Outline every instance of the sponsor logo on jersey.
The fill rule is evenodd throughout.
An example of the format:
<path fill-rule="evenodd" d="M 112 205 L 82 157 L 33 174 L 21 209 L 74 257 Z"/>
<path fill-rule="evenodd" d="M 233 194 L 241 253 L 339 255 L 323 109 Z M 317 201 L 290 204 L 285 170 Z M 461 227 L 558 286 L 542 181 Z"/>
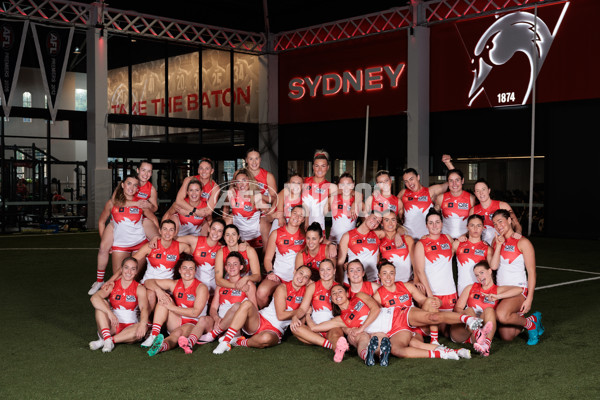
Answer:
<path fill-rule="evenodd" d="M 290 243 L 288 239 L 284 239 L 283 241 L 283 245 L 289 245 L 289 243 Z"/>
<path fill-rule="evenodd" d="M 202 258 L 206 257 L 207 253 L 208 252 L 204 251 L 200 253 L 200 257 L 202 257 Z"/>
<path fill-rule="evenodd" d="M 400 295 L 399 300 L 401 302 L 405 302 L 409 301 L 409 295 L 405 294 L 401 296 Z"/>
<path fill-rule="evenodd" d="M 362 244 L 363 240 L 361 239 L 357 239 L 356 242 L 358 244 Z"/>
<path fill-rule="evenodd" d="M 441 244 L 441 249 L 444 250 L 449 250 L 450 248 L 450 244 L 446 243 L 442 243 L 444 244 Z"/>
<path fill-rule="evenodd" d="M 178 255 L 167 254 L 166 257 L 167 261 L 177 261 L 178 257 Z"/>
<path fill-rule="evenodd" d="M 491 304 L 491 305 L 495 304 L 495 301 L 488 298 L 489 297 L 484 297 L 483 302 L 486 304 Z"/>
<path fill-rule="evenodd" d="M 303 299 L 303 296 L 296 296 L 295 299 L 295 303 L 297 304 L 301 304 Z"/>
<path fill-rule="evenodd" d="M 120 293 L 119 295 L 118 293 L 115 297 L 116 302 L 117 301 L 120 301 L 121 297 Z"/>
<path fill-rule="evenodd" d="M 210 257 L 212 258 L 210 259 L 214 259 L 216 258 L 216 254 L 218 253 L 215 252 L 211 252 Z"/>
<path fill-rule="evenodd" d="M 191 294 L 187 294 L 187 301 L 191 302 L 195 301 L 196 298 L 195 295 Z"/>
<path fill-rule="evenodd" d="M 319 298 L 320 301 L 324 301 L 326 300 L 326 296 L 324 295 L 320 295 Z"/>
<path fill-rule="evenodd" d="M 355 306 L 354 309 L 354 310 L 358 312 L 359 311 L 361 310 L 364 305 L 365 304 L 361 301 L 358 301 Z"/>
<path fill-rule="evenodd" d="M 138 208 L 134 207 L 130 207 L 130 214 L 139 214 L 140 212 L 140 210 Z"/>
<path fill-rule="evenodd" d="M 463 250 L 464 255 L 465 254 L 469 254 L 470 253 L 470 249 L 466 248 Z"/>
<path fill-rule="evenodd" d="M 201 193 L 201 198 L 206 199 L 208 199 L 210 197 L 210 193 L 204 192 Z"/>
<path fill-rule="evenodd" d="M 479 249 L 475 249 L 475 255 L 480 256 L 485 256 L 485 250 Z"/>
<path fill-rule="evenodd" d="M 461 210 L 469 210 L 469 205 L 468 203 L 460 202 L 458 204 L 458 208 Z"/>
<path fill-rule="evenodd" d="M 136 302 L 136 296 L 134 295 L 126 295 L 126 297 L 125 301 L 128 302 Z"/>
<path fill-rule="evenodd" d="M 243 209 L 245 210 L 243 211 L 250 212 L 252 211 L 252 206 L 250 205 L 244 205 Z"/>
<path fill-rule="evenodd" d="M 447 208 L 454 208 L 454 203 L 451 202 L 447 204 Z"/>
<path fill-rule="evenodd" d="M 515 246 L 513 245 L 507 245 L 504 247 L 504 251 L 511 252 L 515 252 Z"/>
<path fill-rule="evenodd" d="M 395 205 L 391 204 L 390 204 L 388 208 L 390 208 L 388 209 L 394 212 L 397 212 L 397 207 Z"/>
<path fill-rule="evenodd" d="M 294 245 L 303 245 L 304 243 L 304 239 L 300 239 L 298 240 L 294 240 Z"/>
<path fill-rule="evenodd" d="M 343 204 L 339 204 L 337 208 L 340 210 L 343 210 Z"/>
<path fill-rule="evenodd" d="M 120 213 L 124 212 L 124 207 L 119 207 L 118 212 Z"/>
<path fill-rule="evenodd" d="M 392 246 L 386 246 L 385 249 L 387 251 L 391 250 L 392 248 Z"/>
<path fill-rule="evenodd" d="M 240 296 L 242 295 L 242 291 L 240 290 L 232 290 L 231 295 L 234 296 Z"/>
<path fill-rule="evenodd" d="M 325 194 L 327 191 L 327 189 L 317 188 L 315 189 L 315 193 L 320 194 Z"/>
<path fill-rule="evenodd" d="M 423 202 L 427 202 L 428 200 L 428 196 L 424 195 L 426 196 L 420 196 L 418 197 L 418 201 Z"/>
<path fill-rule="evenodd" d="M 142 192 L 138 192 L 137 194 L 137 198 L 138 197 L 142 199 L 146 199 L 150 196 L 146 193 Z"/>
<path fill-rule="evenodd" d="M 375 244 L 377 243 L 377 239 L 373 238 L 367 238 L 367 244 Z"/>
<path fill-rule="evenodd" d="M 431 247 L 431 251 L 436 251 L 437 250 L 437 246 L 436 245 L 432 245 Z"/>

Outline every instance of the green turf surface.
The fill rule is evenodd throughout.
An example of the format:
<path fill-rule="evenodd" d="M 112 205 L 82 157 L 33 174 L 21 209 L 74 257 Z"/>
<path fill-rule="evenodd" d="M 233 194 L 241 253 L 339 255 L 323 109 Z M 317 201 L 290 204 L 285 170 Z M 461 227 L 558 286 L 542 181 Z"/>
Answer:
<path fill-rule="evenodd" d="M 332 351 L 301 345 L 294 337 L 286 337 L 281 345 L 265 350 L 237 348 L 221 356 L 212 355 L 216 343 L 195 348 L 194 354 L 187 356 L 179 348 L 150 358 L 136 345 L 119 345 L 109 354 L 89 351 L 88 342 L 96 338 L 93 310 L 86 293 L 95 276 L 96 249 L 100 242 L 97 233 L 77 234 L 0 236 L 0 255 L 2 270 L 0 282 L 0 301 L 3 321 L 0 325 L 2 344 L 0 359 L 0 399 L 77 398 L 209 398 L 283 399 L 326 398 L 373 398 L 394 399 L 408 396 L 412 399 L 539 398 L 583 399 L 600 398 L 599 347 L 594 337 L 600 328 L 598 294 L 600 290 L 600 279 L 540 290 L 535 295 L 534 308 L 543 312 L 546 332 L 537 346 L 527 346 L 523 336 L 510 343 L 494 340 L 490 358 L 475 356 L 470 360 L 402 360 L 392 357 L 389 367 L 367 367 L 354 355 L 350 355 L 340 364 L 332 363 Z M 534 238 L 538 265 L 543 266 L 600 272 L 598 242 Z M 597 276 L 583 273 L 538 268 L 538 287 Z M 81 248 L 85 250 L 62 250 L 65 248 Z M 26 250 L 29 248 L 44 248 L 49 250 Z"/>

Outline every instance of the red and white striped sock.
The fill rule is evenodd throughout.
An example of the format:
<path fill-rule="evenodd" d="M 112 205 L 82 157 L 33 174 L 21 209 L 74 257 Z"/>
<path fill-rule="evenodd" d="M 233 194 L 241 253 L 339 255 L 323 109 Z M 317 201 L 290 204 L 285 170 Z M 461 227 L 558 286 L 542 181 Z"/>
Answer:
<path fill-rule="evenodd" d="M 531 317 L 526 318 L 526 322 L 525 327 L 527 330 L 531 330 L 536 329 L 537 318 L 533 315 L 529 316 Z"/>
<path fill-rule="evenodd" d="M 460 321 L 466 324 L 468 320 L 470 317 L 469 315 L 465 314 L 460 316 Z"/>
<path fill-rule="evenodd" d="M 103 282 L 104 280 L 105 270 L 99 270 L 98 268 L 97 273 L 97 282 Z"/>
<path fill-rule="evenodd" d="M 431 330 L 430 333 L 430 342 L 436 344 L 440 343 L 438 341 L 439 334 L 437 330 L 435 331 Z"/>
<path fill-rule="evenodd" d="M 209 333 L 212 335 L 213 339 L 216 339 L 222 332 L 223 334 L 223 330 L 217 325 L 215 329 L 214 329 Z"/>
<path fill-rule="evenodd" d="M 243 338 L 243 339 L 237 341 L 237 346 L 244 347 L 248 347 L 248 340 L 247 338 Z"/>
<path fill-rule="evenodd" d="M 491 347 L 491 344 L 492 340 L 486 337 L 485 342 L 485 344 Z"/>
<path fill-rule="evenodd" d="M 333 347 L 330 341 L 326 339 L 325 338 L 323 345 L 322 343 L 322 347 L 329 349 L 333 349 Z"/>
<path fill-rule="evenodd" d="M 429 358 L 441 358 L 441 353 L 440 351 L 436 351 L 432 350 L 430 351 L 429 352 Z"/>
<path fill-rule="evenodd" d="M 110 330 L 106 328 L 105 328 L 101 330 L 101 335 L 103 340 L 110 339 L 111 337 Z"/>
<path fill-rule="evenodd" d="M 232 328 L 229 328 L 226 333 L 223 342 L 230 343 L 233 338 L 237 333 L 238 331 Z"/>
<path fill-rule="evenodd" d="M 195 334 L 191 334 L 188 338 L 189 339 L 192 346 L 194 346 L 198 340 L 198 338 Z"/>
<path fill-rule="evenodd" d="M 161 330 L 162 324 L 158 324 L 154 323 L 153 322 L 152 327 L 151 335 L 157 336 L 160 332 Z"/>
<path fill-rule="evenodd" d="M 362 360 L 365 360 L 366 359 L 367 349 L 363 349 L 360 353 L 360 355 L 359 355 Z"/>
<path fill-rule="evenodd" d="M 159 353 L 162 352 L 169 350 L 169 344 L 167 342 L 163 342 L 163 343 L 160 348 L 159 351 Z"/>

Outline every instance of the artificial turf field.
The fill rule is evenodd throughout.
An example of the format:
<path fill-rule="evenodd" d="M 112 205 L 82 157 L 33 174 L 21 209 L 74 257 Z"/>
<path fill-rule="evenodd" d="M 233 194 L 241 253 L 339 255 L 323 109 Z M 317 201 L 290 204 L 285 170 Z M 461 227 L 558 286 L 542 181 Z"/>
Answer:
<path fill-rule="evenodd" d="M 332 362 L 332 351 L 300 344 L 294 337 L 288 336 L 281 345 L 268 349 L 235 348 L 220 356 L 212 354 L 215 343 L 196 348 L 192 355 L 185 355 L 179 348 L 150 358 L 138 345 L 117 345 L 111 354 L 88 350 L 88 342 L 97 338 L 95 324 L 87 290 L 95 277 L 95 265 L 99 240 L 97 232 L 74 234 L 0 236 L 0 262 L 2 273 L 0 283 L 1 337 L 0 368 L 0 399 L 75 398 L 214 398 L 271 399 L 350 398 L 473 399 L 477 398 L 530 399 L 600 399 L 600 347 L 596 336 L 600 330 L 600 253 L 597 241 L 539 238 L 532 239 L 537 254 L 538 278 L 533 308 L 543 313 L 546 332 L 537 346 L 527 346 L 525 335 L 508 344 L 497 339 L 493 343 L 491 356 L 485 359 L 474 352 L 472 360 L 403 360 L 391 357 L 389 367 L 366 367 L 355 354 L 349 354 L 340 365 Z M 443 337 L 442 343 L 456 347 Z"/>

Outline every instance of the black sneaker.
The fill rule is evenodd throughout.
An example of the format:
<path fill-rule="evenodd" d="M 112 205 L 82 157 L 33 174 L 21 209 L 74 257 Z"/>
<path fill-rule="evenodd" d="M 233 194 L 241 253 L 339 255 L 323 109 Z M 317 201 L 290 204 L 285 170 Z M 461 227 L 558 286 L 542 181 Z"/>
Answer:
<path fill-rule="evenodd" d="M 375 365 L 375 353 L 378 347 L 379 343 L 378 337 L 377 336 L 373 336 L 370 340 L 367 349 L 367 353 L 365 359 L 365 363 L 367 366 L 371 366 Z"/>
<path fill-rule="evenodd" d="M 381 339 L 380 348 L 380 365 L 386 368 L 389 364 L 389 358 L 391 351 L 391 343 L 388 337 L 385 337 Z"/>

